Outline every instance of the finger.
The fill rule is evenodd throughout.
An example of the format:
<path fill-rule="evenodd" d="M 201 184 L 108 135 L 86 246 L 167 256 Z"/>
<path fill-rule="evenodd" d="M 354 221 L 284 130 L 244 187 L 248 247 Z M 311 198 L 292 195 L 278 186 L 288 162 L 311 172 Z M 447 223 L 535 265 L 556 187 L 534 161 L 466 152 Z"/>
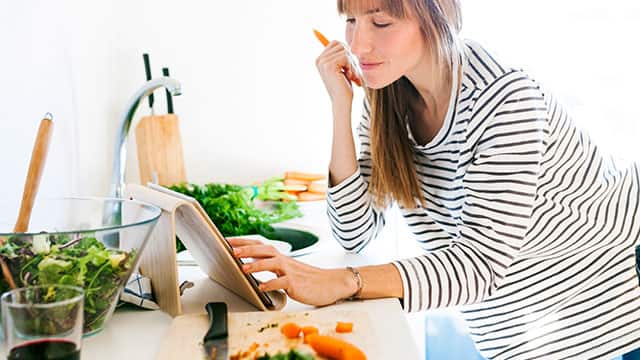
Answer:
<path fill-rule="evenodd" d="M 358 77 L 356 74 L 355 74 L 352 68 L 350 68 L 345 72 L 345 76 L 351 81 L 355 82 L 360 79 Z"/>
<path fill-rule="evenodd" d="M 234 254 L 236 257 L 243 258 L 251 257 L 252 258 L 265 258 L 272 257 L 276 256 L 280 254 L 274 246 L 268 245 L 249 245 L 241 247 L 234 248 Z"/>
<path fill-rule="evenodd" d="M 361 86 L 362 82 L 358 76 L 353 65 L 345 54 L 336 54 L 330 58 L 327 63 L 335 64 L 334 65 L 338 71 L 342 72 L 349 81 L 354 83 L 359 86 Z"/>
<path fill-rule="evenodd" d="M 341 55 L 345 57 L 346 59 L 347 53 L 347 52 L 345 48 L 340 46 L 338 47 L 332 48 L 328 48 L 320 55 L 318 59 L 320 63 L 326 62 L 328 59 L 332 59 L 333 58 L 337 55 Z"/>
<path fill-rule="evenodd" d="M 349 60 L 347 56 L 347 53 L 343 50 L 341 50 L 327 55 L 324 62 L 329 63 L 338 63 L 341 65 L 349 65 Z"/>
<path fill-rule="evenodd" d="M 284 272 L 282 268 L 282 262 L 280 258 L 275 258 L 273 257 L 255 261 L 251 263 L 245 264 L 242 267 L 243 272 L 248 273 L 252 273 L 264 271 L 268 271 L 273 272 L 279 275 L 284 275 Z"/>
<path fill-rule="evenodd" d="M 336 71 L 341 71 L 345 67 L 349 65 L 347 59 L 339 54 L 334 54 L 328 58 L 323 60 L 317 64 L 318 69 L 323 72 L 328 73 L 332 73 Z"/>
<path fill-rule="evenodd" d="M 263 291 L 270 291 L 283 289 L 281 290 L 287 290 L 289 286 L 289 280 L 287 276 L 283 276 L 268 281 L 259 285 L 260 290 Z"/>
<path fill-rule="evenodd" d="M 349 64 L 348 60 L 344 57 L 340 55 L 336 55 L 331 59 L 324 65 L 324 71 L 327 72 L 340 74 L 341 73 L 346 75 L 348 71 L 352 71 Z"/>
<path fill-rule="evenodd" d="M 245 246 L 250 245 L 258 245 L 262 244 L 262 242 L 258 240 L 239 238 L 229 238 L 231 239 L 227 239 L 230 245 L 233 247 Z"/>
<path fill-rule="evenodd" d="M 351 81 L 358 86 L 362 86 L 362 80 L 355 74 L 351 71 L 349 71 L 348 78 Z"/>
<path fill-rule="evenodd" d="M 335 40 L 333 40 L 326 46 L 326 50 L 332 50 L 341 49 L 345 49 L 345 47 L 343 43 L 339 41 Z"/>

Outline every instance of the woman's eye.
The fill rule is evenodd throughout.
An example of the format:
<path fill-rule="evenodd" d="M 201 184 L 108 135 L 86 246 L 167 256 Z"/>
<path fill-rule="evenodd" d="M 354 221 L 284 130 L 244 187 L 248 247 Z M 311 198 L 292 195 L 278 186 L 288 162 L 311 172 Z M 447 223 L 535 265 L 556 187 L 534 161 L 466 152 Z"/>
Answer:
<path fill-rule="evenodd" d="M 391 23 L 383 23 L 373 22 L 373 25 L 379 28 L 383 28 L 387 27 L 391 25 Z"/>
<path fill-rule="evenodd" d="M 346 22 L 350 24 L 354 24 L 355 22 L 355 18 L 348 18 L 347 17 Z"/>

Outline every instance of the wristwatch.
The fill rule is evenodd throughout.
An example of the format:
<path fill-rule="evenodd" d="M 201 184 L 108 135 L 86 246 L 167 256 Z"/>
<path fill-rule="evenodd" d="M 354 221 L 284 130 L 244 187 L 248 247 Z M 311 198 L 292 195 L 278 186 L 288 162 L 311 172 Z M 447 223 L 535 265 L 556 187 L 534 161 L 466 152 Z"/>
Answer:
<path fill-rule="evenodd" d="M 363 283 L 362 278 L 359 271 L 351 266 L 347 266 L 346 269 L 350 271 L 353 275 L 357 282 L 357 291 L 352 295 L 345 300 L 351 301 L 359 299 L 363 287 Z"/>

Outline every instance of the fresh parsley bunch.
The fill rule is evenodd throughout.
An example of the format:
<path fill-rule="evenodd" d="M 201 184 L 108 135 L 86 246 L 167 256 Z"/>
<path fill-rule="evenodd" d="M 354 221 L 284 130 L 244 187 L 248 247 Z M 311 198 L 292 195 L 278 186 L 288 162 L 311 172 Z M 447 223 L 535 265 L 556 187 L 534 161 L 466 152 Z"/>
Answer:
<path fill-rule="evenodd" d="M 302 216 L 296 201 L 274 202 L 269 210 L 257 209 L 253 199 L 268 200 L 288 199 L 288 195 L 278 183 L 277 177 L 256 186 L 243 186 L 231 184 L 209 183 L 201 186 L 194 184 L 187 184 L 171 186 L 171 190 L 190 196 L 197 200 L 224 236 L 235 236 L 253 234 L 259 234 L 267 237 L 273 230 L 271 225 L 291 219 Z M 184 249 L 183 243 L 178 242 L 178 252 Z"/>

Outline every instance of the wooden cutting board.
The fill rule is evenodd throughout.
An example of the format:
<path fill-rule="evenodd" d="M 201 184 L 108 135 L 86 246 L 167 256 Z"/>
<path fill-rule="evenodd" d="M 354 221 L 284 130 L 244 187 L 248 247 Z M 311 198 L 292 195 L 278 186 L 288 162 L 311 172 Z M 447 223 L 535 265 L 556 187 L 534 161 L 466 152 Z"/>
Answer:
<path fill-rule="evenodd" d="M 280 326 L 288 322 L 294 322 L 300 326 L 314 326 L 318 328 L 320 334 L 338 337 L 355 345 L 365 352 L 368 359 L 379 359 L 379 340 L 373 330 L 373 325 L 367 313 L 362 311 L 326 308 L 300 312 L 259 312 L 229 313 L 228 323 L 229 329 L 229 355 L 233 356 L 255 347 L 255 352 L 250 352 L 245 359 L 253 359 L 256 353 L 260 354 L 267 352 L 274 356 L 278 351 L 287 352 L 294 347 L 305 353 L 314 353 L 312 349 L 301 340 L 294 340 L 286 339 L 280 332 Z M 206 314 L 190 314 L 175 317 L 158 353 L 157 360 L 182 359 L 203 359 L 202 338 L 208 327 L 208 318 Z M 353 322 L 353 332 L 341 334 L 335 332 L 335 326 L 337 321 Z M 324 358 L 317 356 L 319 360 Z"/>
<path fill-rule="evenodd" d="M 159 185 L 166 186 L 187 182 L 183 156 L 182 144 L 180 134 L 178 117 L 174 114 L 167 114 L 165 115 L 145 116 L 139 122 L 136 128 L 136 140 L 141 184 L 145 185 L 149 182 L 153 182 L 155 173 Z"/>

